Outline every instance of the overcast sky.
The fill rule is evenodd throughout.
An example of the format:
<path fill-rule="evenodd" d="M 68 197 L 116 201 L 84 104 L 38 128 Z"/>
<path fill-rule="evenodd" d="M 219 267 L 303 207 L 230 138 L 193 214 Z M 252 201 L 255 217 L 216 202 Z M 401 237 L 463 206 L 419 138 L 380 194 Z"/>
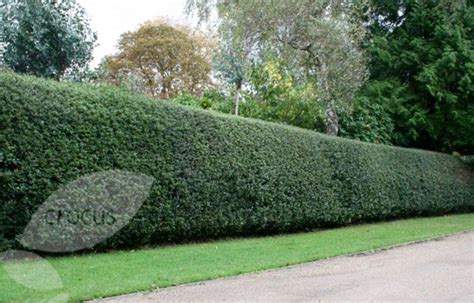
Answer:
<path fill-rule="evenodd" d="M 187 19 L 184 10 L 185 0 L 77 0 L 78 3 L 84 7 L 91 20 L 91 27 L 98 35 L 98 45 L 94 52 L 94 57 L 93 66 L 97 65 L 103 56 L 115 53 L 116 49 L 115 47 L 121 34 L 127 31 L 136 30 L 140 24 L 147 20 L 157 17 L 168 17 L 175 21 L 187 22 L 190 23 Z"/>

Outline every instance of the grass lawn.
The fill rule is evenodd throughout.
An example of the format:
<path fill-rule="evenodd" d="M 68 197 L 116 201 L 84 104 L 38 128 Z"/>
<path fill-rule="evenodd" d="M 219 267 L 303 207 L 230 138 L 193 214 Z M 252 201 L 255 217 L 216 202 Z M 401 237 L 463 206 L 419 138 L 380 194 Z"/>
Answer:
<path fill-rule="evenodd" d="M 384 247 L 416 240 L 426 239 L 474 229 L 474 214 L 466 214 L 442 217 L 414 219 L 367 225 L 361 225 L 337 229 L 290 235 L 247 239 L 227 240 L 209 243 L 183 245 L 141 250 L 54 258 L 46 259 L 59 274 L 64 287 L 53 291 L 31 290 L 17 283 L 9 277 L 3 266 L 0 266 L 0 302 L 30 302 L 49 301 L 55 297 L 62 298 L 61 294 L 68 294 L 70 302 L 147 290 L 152 290 L 157 288 L 274 268 Z"/>

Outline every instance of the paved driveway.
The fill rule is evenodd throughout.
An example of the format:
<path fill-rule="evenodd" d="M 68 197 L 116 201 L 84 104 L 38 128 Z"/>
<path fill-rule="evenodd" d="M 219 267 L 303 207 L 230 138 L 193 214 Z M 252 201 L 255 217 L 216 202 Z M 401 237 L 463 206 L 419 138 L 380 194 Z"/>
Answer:
<path fill-rule="evenodd" d="M 103 302 L 233 302 L 237 301 L 256 302 L 291 302 L 312 301 L 321 302 L 341 301 L 350 302 L 359 301 L 386 302 L 390 301 L 445 302 L 474 302 L 474 233 L 466 233 L 438 240 L 403 246 L 371 254 L 342 257 L 270 271 L 169 288 L 150 293 L 137 294 L 107 299 Z"/>

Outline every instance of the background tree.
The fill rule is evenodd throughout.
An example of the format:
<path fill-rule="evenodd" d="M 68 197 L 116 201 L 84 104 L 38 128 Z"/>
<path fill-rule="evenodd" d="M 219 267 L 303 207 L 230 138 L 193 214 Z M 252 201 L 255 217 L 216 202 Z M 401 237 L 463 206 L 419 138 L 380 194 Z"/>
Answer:
<path fill-rule="evenodd" d="M 251 104 L 244 104 L 242 114 L 248 117 L 258 118 L 264 120 L 288 124 L 303 128 L 315 130 L 320 132 L 324 131 L 324 103 L 320 101 L 314 93 L 314 89 L 311 83 L 300 84 L 295 79 L 294 72 L 283 62 L 271 57 L 267 57 L 263 62 L 252 67 L 249 77 L 249 90 L 246 94 L 246 102 Z"/>
<path fill-rule="evenodd" d="M 211 82 L 210 77 L 211 67 L 210 60 L 212 48 L 211 40 L 203 34 L 195 31 L 185 26 L 173 25 L 163 20 L 145 22 L 137 31 L 124 33 L 118 43 L 119 53 L 106 59 L 104 67 L 107 71 L 107 81 L 119 85 L 131 78 L 136 79 L 135 83 L 142 81 L 145 93 L 155 97 L 167 99 L 176 97 L 180 91 L 184 91 L 198 96 Z"/>
<path fill-rule="evenodd" d="M 297 71 L 295 75 L 297 81 L 314 83 L 313 87 L 320 100 L 326 104 L 326 133 L 333 135 L 337 135 L 339 128 L 337 113 L 337 107 L 350 108 L 353 97 L 366 78 L 367 73 L 364 53 L 360 46 L 365 36 L 366 30 L 361 15 L 366 7 L 364 3 L 356 5 L 351 1 L 323 0 L 271 0 L 267 1 L 257 0 L 234 1 L 230 0 L 188 0 L 188 8 L 197 12 L 201 18 L 206 18 L 213 6 L 217 8 L 220 19 L 220 27 L 226 26 L 232 29 L 233 38 L 240 41 L 240 45 L 246 50 L 247 60 L 260 61 L 269 53 L 275 55 Z"/>
<path fill-rule="evenodd" d="M 387 105 L 399 102 L 400 92 L 399 87 L 385 83 L 378 85 L 371 83 L 368 87 L 364 87 L 354 100 L 352 111 L 340 111 L 338 114 L 341 120 L 341 126 L 340 135 L 344 137 L 372 143 L 392 145 L 397 134 L 394 129 L 394 120 Z"/>
<path fill-rule="evenodd" d="M 233 115 L 239 115 L 239 109 L 240 97 L 244 83 L 246 80 L 246 70 L 247 68 L 245 58 L 246 56 L 244 48 L 239 45 L 239 41 L 233 38 L 231 29 L 224 26 L 220 28 L 220 36 L 219 45 L 213 58 L 213 66 L 217 73 L 218 77 L 231 86 L 231 90 L 233 90 Z"/>
<path fill-rule="evenodd" d="M 0 43 L 4 43 L 3 58 L 5 65 L 17 72 L 28 73 L 58 80 L 64 75 L 67 70 L 73 70 L 82 68 L 88 64 L 92 58 L 92 52 L 97 36 L 91 30 L 84 9 L 73 0 L 0 0 L 2 13 L 0 25 L 1 39 Z"/>
<path fill-rule="evenodd" d="M 392 140 L 393 144 L 448 152 L 455 151 L 474 154 L 474 78 L 474 7 L 471 1 L 458 0 L 416 1 L 374 0 L 374 9 L 372 26 L 373 42 L 370 48 L 371 54 L 371 80 L 361 94 L 376 96 L 378 100 L 384 100 L 384 110 L 390 113 L 394 126 Z"/>

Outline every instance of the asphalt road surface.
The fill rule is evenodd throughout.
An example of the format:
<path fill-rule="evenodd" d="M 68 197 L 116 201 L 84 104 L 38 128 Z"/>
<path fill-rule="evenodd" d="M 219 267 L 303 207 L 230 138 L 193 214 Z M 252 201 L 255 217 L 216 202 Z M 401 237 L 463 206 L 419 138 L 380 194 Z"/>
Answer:
<path fill-rule="evenodd" d="M 153 292 L 136 294 L 106 299 L 102 302 L 243 302 L 309 302 L 408 302 L 474 302 L 474 232 L 457 235 L 438 240 L 402 246 L 370 254 L 340 257 L 332 259 L 299 265 L 286 268 L 187 285 L 168 288 Z"/>

